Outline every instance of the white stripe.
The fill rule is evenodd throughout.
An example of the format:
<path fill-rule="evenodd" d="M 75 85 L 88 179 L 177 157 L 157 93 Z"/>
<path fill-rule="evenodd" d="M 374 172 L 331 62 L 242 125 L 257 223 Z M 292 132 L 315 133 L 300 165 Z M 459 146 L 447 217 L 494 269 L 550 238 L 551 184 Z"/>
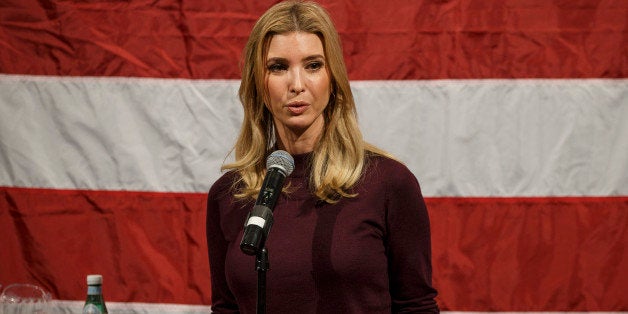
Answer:
<path fill-rule="evenodd" d="M 360 124 L 367 140 L 393 153 L 406 163 L 420 180 L 425 196 L 577 196 L 628 195 L 628 80 L 587 79 L 583 80 L 446 80 L 424 81 L 357 81 L 352 84 L 358 106 Z M 0 185 L 9 186 L 85 189 L 192 192 L 205 192 L 220 174 L 219 170 L 237 135 L 243 113 L 236 97 L 239 81 L 125 78 L 51 77 L 0 75 Z"/>
<path fill-rule="evenodd" d="M 175 314 L 179 313 L 192 314 L 201 314 L 211 313 L 210 306 L 200 305 L 173 304 L 159 303 L 118 302 L 106 302 L 107 309 L 109 313 L 141 314 L 157 314 L 161 313 L 166 314 Z M 67 314 L 78 314 L 82 313 L 82 308 L 84 304 L 84 301 L 53 300 L 51 303 L 52 313 Z"/>
<path fill-rule="evenodd" d="M 171 314 L 184 313 L 188 314 L 205 313 L 211 313 L 210 306 L 195 305 L 175 304 L 143 303 L 107 302 L 108 311 L 111 313 L 146 314 Z M 456 311 L 442 311 L 443 314 L 481 314 L 485 313 L 498 314 L 517 314 L 521 313 L 530 314 L 558 314 L 562 313 L 575 314 L 613 314 L 628 313 L 624 311 L 606 312 L 601 311 L 589 312 L 559 312 L 553 311 L 549 312 L 535 311 L 502 312 Z M 76 301 L 54 300 L 52 303 L 53 313 L 66 314 L 79 314 L 85 301 Z"/>
<path fill-rule="evenodd" d="M 628 195 L 628 79 L 612 80 L 589 79 L 585 80 L 454 80 L 432 81 L 373 81 L 353 83 L 362 128 L 366 138 L 397 155 L 418 176 L 426 195 L 447 196 L 495 196 Z"/>
<path fill-rule="evenodd" d="M 111 78 L 0 76 L 0 143 L 2 151 L 0 158 L 0 185 L 53 188 L 192 192 L 206 191 L 211 182 L 219 176 L 220 165 L 233 144 L 241 118 L 241 110 L 236 99 L 238 84 L 234 81 L 205 81 Z"/>

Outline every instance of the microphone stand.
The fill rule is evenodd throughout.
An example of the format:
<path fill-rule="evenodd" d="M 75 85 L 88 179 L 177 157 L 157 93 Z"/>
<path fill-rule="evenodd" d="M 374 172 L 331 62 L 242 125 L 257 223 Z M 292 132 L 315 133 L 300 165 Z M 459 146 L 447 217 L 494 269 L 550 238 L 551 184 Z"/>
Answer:
<path fill-rule="evenodd" d="M 256 270 L 258 274 L 257 293 L 257 314 L 266 314 L 266 273 L 269 269 L 270 264 L 269 263 L 268 251 L 266 247 L 258 251 L 256 255 Z"/>
<path fill-rule="evenodd" d="M 247 222 L 240 247 L 243 252 L 248 255 L 255 255 L 255 269 L 258 274 L 257 295 L 257 314 L 266 314 L 266 274 L 269 269 L 269 261 L 268 252 L 265 243 L 269 231 L 273 223 L 273 217 L 272 210 L 263 205 L 256 205 L 247 218 Z M 254 219 L 265 221 L 263 224 Z M 254 221 L 249 224 L 248 221 Z"/>
<path fill-rule="evenodd" d="M 286 176 L 290 174 L 294 169 L 294 159 L 285 151 L 279 150 L 270 154 L 267 160 L 267 166 L 268 170 L 263 182 L 255 205 L 247 217 L 243 231 L 243 235 L 240 247 L 243 252 L 248 255 L 256 255 L 255 265 L 255 269 L 258 273 L 257 296 L 257 314 L 266 314 L 266 274 L 269 269 L 269 264 L 268 251 L 265 246 L 266 239 L 273 223 L 273 209 L 281 192 L 281 188 Z"/>
<path fill-rule="evenodd" d="M 265 243 L 269 231 L 273 223 L 273 217 L 272 210 L 263 205 L 255 205 L 253 209 L 247 218 L 247 222 L 240 247 L 243 252 L 248 255 L 255 255 L 255 269 L 258 274 L 257 295 L 257 314 L 266 314 L 266 274 L 269 269 L 269 261 L 268 252 Z"/>

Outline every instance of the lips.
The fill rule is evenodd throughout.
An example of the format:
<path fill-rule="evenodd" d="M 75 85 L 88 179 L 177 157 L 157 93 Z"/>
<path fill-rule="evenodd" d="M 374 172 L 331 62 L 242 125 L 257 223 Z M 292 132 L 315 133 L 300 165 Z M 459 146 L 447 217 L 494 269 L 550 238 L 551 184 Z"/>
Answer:
<path fill-rule="evenodd" d="M 309 106 L 310 105 L 304 102 L 292 102 L 294 103 L 289 103 L 286 107 L 293 115 L 297 115 L 301 114 L 307 110 Z"/>

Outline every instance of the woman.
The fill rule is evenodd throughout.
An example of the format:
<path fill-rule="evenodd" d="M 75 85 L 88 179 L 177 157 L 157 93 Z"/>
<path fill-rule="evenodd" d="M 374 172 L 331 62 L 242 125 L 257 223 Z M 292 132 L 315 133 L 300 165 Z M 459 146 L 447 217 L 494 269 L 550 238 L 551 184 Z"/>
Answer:
<path fill-rule="evenodd" d="M 216 313 L 255 313 L 257 298 L 257 279 L 254 257 L 243 254 L 239 247 L 245 218 L 254 204 L 265 176 L 266 158 L 273 150 L 283 149 L 295 158 L 295 170 L 286 180 L 286 184 L 274 210 L 274 224 L 266 242 L 270 258 L 270 269 L 267 274 L 266 303 L 268 313 L 350 313 L 437 312 L 436 291 L 431 284 L 431 254 L 428 216 L 417 180 L 405 166 L 389 157 L 386 153 L 364 142 L 357 125 L 356 111 L 343 59 L 339 37 L 326 11 L 315 3 L 283 2 L 271 7 L 255 24 L 245 49 L 239 96 L 244 108 L 244 120 L 235 147 L 235 162 L 222 168 L 230 170 L 214 183 L 208 194 L 207 235 L 212 287 L 212 310 Z"/>

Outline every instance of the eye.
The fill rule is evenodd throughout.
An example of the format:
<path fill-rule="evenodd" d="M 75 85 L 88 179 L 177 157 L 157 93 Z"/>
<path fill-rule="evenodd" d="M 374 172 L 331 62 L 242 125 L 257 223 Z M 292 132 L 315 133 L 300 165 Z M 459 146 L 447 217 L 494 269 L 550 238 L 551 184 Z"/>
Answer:
<path fill-rule="evenodd" d="M 324 62 L 322 61 L 312 61 L 306 65 L 306 69 L 313 71 L 315 71 L 319 70 L 324 67 Z"/>
<path fill-rule="evenodd" d="M 272 73 L 276 73 L 287 70 L 288 66 L 282 63 L 273 63 L 267 66 L 268 71 Z"/>

